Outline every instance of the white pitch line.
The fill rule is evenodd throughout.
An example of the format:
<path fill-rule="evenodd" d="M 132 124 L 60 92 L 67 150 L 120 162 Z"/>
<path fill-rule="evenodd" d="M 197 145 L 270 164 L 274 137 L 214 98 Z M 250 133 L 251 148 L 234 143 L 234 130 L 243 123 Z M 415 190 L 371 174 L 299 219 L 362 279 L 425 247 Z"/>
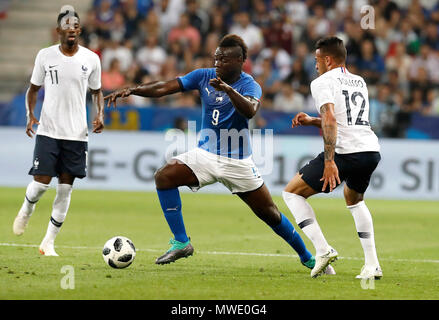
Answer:
<path fill-rule="evenodd" d="M 234 252 L 212 251 L 195 251 L 200 254 L 219 255 L 231 255 L 252 256 L 275 257 L 281 257 L 298 258 L 298 255 L 288 254 L 257 253 L 247 252 Z M 438 263 L 439 265 L 439 260 L 429 259 L 402 259 L 384 258 L 380 258 L 381 261 L 403 262 L 424 263 Z M 40 245 L 28 244 L 6 243 L 0 243 L 0 246 L 19 247 L 34 247 L 38 248 Z M 87 249 L 100 250 L 103 248 L 97 247 L 75 246 L 64 246 L 56 246 L 56 248 L 75 249 Z M 136 251 L 157 252 L 161 252 L 164 250 L 154 249 L 140 249 L 136 248 Z M 339 259 L 352 260 L 363 260 L 363 257 L 339 257 Z"/>

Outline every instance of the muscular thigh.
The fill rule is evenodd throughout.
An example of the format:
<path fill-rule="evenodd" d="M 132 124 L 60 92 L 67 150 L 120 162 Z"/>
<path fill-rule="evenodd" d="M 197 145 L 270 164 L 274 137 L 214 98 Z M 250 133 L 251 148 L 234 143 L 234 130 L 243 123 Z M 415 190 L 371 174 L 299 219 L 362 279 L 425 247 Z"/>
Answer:
<path fill-rule="evenodd" d="M 155 180 L 157 189 L 167 189 L 174 188 L 182 186 L 186 186 L 193 187 L 199 185 L 198 179 L 190 168 L 185 164 L 177 160 L 173 160 L 156 171 L 155 176 Z"/>

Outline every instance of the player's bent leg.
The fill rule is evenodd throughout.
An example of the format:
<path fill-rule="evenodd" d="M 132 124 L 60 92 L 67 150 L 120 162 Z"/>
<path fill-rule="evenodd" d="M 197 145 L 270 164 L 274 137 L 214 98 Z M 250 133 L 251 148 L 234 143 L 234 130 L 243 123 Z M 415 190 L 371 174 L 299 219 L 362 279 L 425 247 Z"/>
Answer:
<path fill-rule="evenodd" d="M 253 191 L 242 193 L 238 193 L 238 195 L 252 210 L 258 217 L 271 227 L 273 231 L 285 240 L 298 254 L 303 265 L 305 265 L 313 259 L 312 254 L 307 249 L 299 233 L 297 233 L 290 221 L 278 210 L 272 199 L 267 187 L 263 184 L 259 189 Z"/>
<path fill-rule="evenodd" d="M 156 259 L 156 264 L 167 264 L 175 261 L 181 258 L 191 256 L 194 250 L 186 233 L 185 227 L 182 214 L 182 209 L 181 200 L 178 188 L 180 186 L 198 186 L 199 184 L 197 177 L 188 166 L 179 162 L 175 161 L 165 165 L 156 172 L 155 177 L 157 192 L 163 213 L 168 224 L 174 236 L 170 241 L 171 247 L 165 254 Z"/>
<path fill-rule="evenodd" d="M 373 220 L 370 212 L 364 201 L 364 194 L 354 190 L 345 185 L 344 190 L 344 194 L 347 206 L 353 216 L 356 228 L 364 252 L 365 262 L 360 274 L 356 278 L 360 279 L 371 278 L 380 279 L 383 274 L 378 259 L 376 251 L 374 236 Z"/>
<path fill-rule="evenodd" d="M 324 273 L 333 274 L 333 268 L 328 265 L 337 259 L 338 252 L 329 245 L 324 236 L 317 221 L 315 214 L 312 208 L 306 200 L 309 197 L 319 192 L 309 186 L 302 178 L 302 174 L 297 174 L 288 184 L 285 188 L 282 194 L 284 200 L 294 217 L 298 225 L 311 241 L 316 249 L 316 253 L 315 262 L 311 272 L 311 277 L 316 277 Z"/>
<path fill-rule="evenodd" d="M 28 224 L 30 218 L 35 209 L 36 204 L 43 195 L 47 190 L 49 188 L 49 184 L 51 180 L 51 176 L 35 176 L 33 181 L 28 184 L 25 194 L 25 198 L 23 203 L 14 221 L 13 226 L 13 230 L 14 234 L 19 235 L 23 234 Z"/>

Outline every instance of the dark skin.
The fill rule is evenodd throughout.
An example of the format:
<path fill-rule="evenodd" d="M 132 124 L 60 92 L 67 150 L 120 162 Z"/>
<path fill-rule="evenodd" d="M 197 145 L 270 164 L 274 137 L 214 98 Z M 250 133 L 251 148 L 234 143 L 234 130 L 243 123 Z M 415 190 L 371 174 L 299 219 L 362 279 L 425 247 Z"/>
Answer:
<path fill-rule="evenodd" d="M 58 25 L 57 32 L 60 38 L 60 44 L 59 48 L 62 53 L 67 56 L 74 56 L 79 48 L 79 37 L 81 30 L 79 22 L 71 23 L 67 20 L 68 26 L 64 26 Z M 35 133 L 33 126 L 40 124 L 34 115 L 34 111 L 36 104 L 38 91 L 42 86 L 37 86 L 31 83 L 26 95 L 27 118 L 26 133 L 31 139 Z M 93 122 L 93 133 L 101 133 L 104 128 L 104 116 L 103 112 L 104 108 L 104 101 L 101 89 L 96 90 L 91 90 L 93 104 L 97 109 L 97 114 Z M 68 184 L 73 185 L 75 177 L 68 173 L 60 173 L 58 176 L 58 182 L 61 184 Z M 35 175 L 34 180 L 40 183 L 47 184 L 51 182 L 52 178 L 51 176 L 41 175 Z"/>
<path fill-rule="evenodd" d="M 241 48 L 237 47 L 217 47 L 215 54 L 215 65 L 217 77 L 210 80 L 209 84 L 216 90 L 225 92 L 229 97 L 233 105 L 240 114 L 249 119 L 253 117 L 257 112 L 260 106 L 260 102 L 252 97 L 248 97 L 242 96 L 230 86 L 239 79 L 244 61 Z M 279 211 L 272 199 L 267 187 L 263 184 L 258 190 L 237 194 L 252 210 L 257 216 L 270 226 L 277 226 L 281 221 L 281 216 Z M 192 170 L 186 165 L 178 161 L 174 161 L 164 165 L 155 174 L 156 189 L 168 189 L 177 188 L 181 186 L 198 186 L 199 182 Z M 147 97 L 160 97 L 182 91 L 177 79 L 167 81 L 159 81 L 143 84 L 136 87 L 122 89 L 114 92 L 103 99 L 108 100 L 107 107 L 116 106 L 116 99 L 126 97 L 132 94 Z"/>
<path fill-rule="evenodd" d="M 322 134 L 324 142 L 325 165 L 323 175 L 320 181 L 324 181 L 323 186 L 321 191 L 323 191 L 329 186 L 331 192 L 337 185 L 341 183 L 337 166 L 334 160 L 336 140 L 337 138 L 337 125 L 334 110 L 334 105 L 331 103 L 326 103 L 320 107 L 320 117 L 312 117 L 305 113 L 299 112 L 292 121 L 292 128 L 302 125 L 305 126 L 314 126 L 322 129 Z M 316 63 L 316 69 L 320 76 L 326 72 L 335 68 L 341 67 L 345 67 L 345 63 L 337 61 L 333 56 L 323 54 L 318 48 L 315 53 Z M 297 194 L 307 198 L 320 192 L 311 188 L 301 177 L 298 172 L 295 177 L 288 183 L 284 190 L 288 192 Z M 359 193 L 345 185 L 344 190 L 345 203 L 349 206 L 356 204 L 364 199 L 364 194 Z"/>

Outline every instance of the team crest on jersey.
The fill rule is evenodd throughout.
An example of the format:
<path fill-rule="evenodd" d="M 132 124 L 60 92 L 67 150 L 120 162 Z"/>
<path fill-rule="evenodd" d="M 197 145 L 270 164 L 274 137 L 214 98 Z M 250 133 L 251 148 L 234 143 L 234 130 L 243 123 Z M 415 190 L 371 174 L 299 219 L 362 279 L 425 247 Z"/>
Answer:
<path fill-rule="evenodd" d="M 38 158 L 36 158 L 33 163 L 33 167 L 36 171 L 37 170 L 39 166 L 39 162 Z"/>
<path fill-rule="evenodd" d="M 88 68 L 84 65 L 81 66 L 83 67 L 81 67 L 84 72 L 87 72 Z"/>

